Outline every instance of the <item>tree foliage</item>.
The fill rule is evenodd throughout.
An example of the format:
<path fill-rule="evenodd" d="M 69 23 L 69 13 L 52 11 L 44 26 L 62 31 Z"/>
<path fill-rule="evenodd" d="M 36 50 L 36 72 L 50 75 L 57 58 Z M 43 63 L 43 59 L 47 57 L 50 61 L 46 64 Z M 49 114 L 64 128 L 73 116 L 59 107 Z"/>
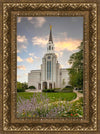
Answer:
<path fill-rule="evenodd" d="M 27 89 L 28 88 L 28 84 L 26 82 L 22 83 L 21 82 L 17 82 L 17 92 L 24 92 L 26 88 Z"/>
<path fill-rule="evenodd" d="M 69 83 L 71 85 L 74 87 L 82 88 L 83 84 L 83 43 L 82 41 L 79 47 L 78 46 L 79 51 L 75 53 L 74 53 L 70 56 L 69 63 L 70 64 L 72 65 L 70 69 L 68 69 L 70 78 Z"/>
<path fill-rule="evenodd" d="M 36 89 L 36 87 L 34 86 L 30 86 L 27 88 L 32 89 Z"/>

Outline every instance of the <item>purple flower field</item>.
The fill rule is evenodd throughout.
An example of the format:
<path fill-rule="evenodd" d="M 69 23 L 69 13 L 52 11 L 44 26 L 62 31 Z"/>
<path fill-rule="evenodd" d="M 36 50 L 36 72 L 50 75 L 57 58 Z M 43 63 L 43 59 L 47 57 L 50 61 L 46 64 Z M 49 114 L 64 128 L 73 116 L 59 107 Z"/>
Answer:
<path fill-rule="evenodd" d="M 69 102 L 71 101 L 65 101 L 65 100 L 63 101 L 59 99 L 59 101 L 57 101 L 51 102 L 51 101 L 48 97 L 47 95 L 43 95 L 42 93 L 40 94 L 33 94 L 33 97 L 29 98 L 31 99 L 26 99 L 19 96 L 18 95 L 17 108 L 17 116 L 18 118 L 29 117 L 34 117 L 32 118 L 41 117 L 51 118 L 66 117 L 82 117 L 83 115 L 83 100 L 81 97 L 79 100 L 72 103 Z"/>

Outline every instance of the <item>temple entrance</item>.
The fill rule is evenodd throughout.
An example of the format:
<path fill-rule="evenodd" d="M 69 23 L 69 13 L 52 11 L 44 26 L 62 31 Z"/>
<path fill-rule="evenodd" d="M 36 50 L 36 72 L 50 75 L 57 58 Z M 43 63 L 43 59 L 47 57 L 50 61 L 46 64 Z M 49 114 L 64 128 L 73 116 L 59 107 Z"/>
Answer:
<path fill-rule="evenodd" d="M 43 82 L 43 89 L 47 89 L 47 82 Z"/>
<path fill-rule="evenodd" d="M 52 83 L 49 83 L 49 89 L 52 89 Z"/>
<path fill-rule="evenodd" d="M 41 84 L 39 82 L 38 87 L 39 91 L 41 88 Z"/>

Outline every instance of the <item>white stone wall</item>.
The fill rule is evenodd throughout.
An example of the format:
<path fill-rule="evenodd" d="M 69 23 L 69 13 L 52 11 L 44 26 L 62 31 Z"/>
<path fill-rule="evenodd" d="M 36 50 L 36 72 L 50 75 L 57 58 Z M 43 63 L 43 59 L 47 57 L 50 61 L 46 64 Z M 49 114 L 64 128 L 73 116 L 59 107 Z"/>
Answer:
<path fill-rule="evenodd" d="M 46 77 L 46 62 L 45 58 L 42 58 L 41 71 L 41 80 L 44 81 L 45 81 Z"/>
<path fill-rule="evenodd" d="M 69 75 L 67 69 L 63 69 L 59 70 L 61 71 L 61 88 L 63 88 L 68 85 L 70 84 L 68 84 L 69 80 Z M 63 83 L 63 79 L 65 83 L 64 85 Z"/>
<path fill-rule="evenodd" d="M 57 68 L 56 64 L 57 60 L 57 57 L 55 56 L 53 56 L 52 63 L 52 71 L 53 69 L 52 74 L 52 81 L 55 82 L 55 86 L 56 86 L 56 82 L 57 70 L 56 72 Z"/>
<path fill-rule="evenodd" d="M 60 65 L 57 61 L 56 66 L 56 88 L 60 88 Z"/>
<path fill-rule="evenodd" d="M 28 86 L 35 86 L 38 90 L 38 83 L 41 83 L 41 70 L 32 70 L 28 75 Z"/>

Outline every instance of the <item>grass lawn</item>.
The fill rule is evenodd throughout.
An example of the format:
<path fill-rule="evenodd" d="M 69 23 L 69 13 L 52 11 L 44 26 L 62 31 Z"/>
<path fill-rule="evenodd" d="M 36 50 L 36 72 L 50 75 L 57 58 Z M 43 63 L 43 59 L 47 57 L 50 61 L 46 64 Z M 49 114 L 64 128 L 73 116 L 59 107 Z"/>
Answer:
<path fill-rule="evenodd" d="M 58 92 L 60 93 L 42 93 L 43 97 L 44 96 L 48 96 L 46 97 L 50 99 L 50 102 L 56 101 L 60 101 L 58 100 L 63 101 L 70 101 L 76 98 L 77 96 L 77 94 L 73 92 L 71 93 L 64 93 Z M 22 92 L 18 92 L 18 95 L 16 96 L 24 97 L 22 98 L 29 99 L 33 97 L 33 94 L 36 94 L 38 97 L 41 93 L 32 93 Z"/>

